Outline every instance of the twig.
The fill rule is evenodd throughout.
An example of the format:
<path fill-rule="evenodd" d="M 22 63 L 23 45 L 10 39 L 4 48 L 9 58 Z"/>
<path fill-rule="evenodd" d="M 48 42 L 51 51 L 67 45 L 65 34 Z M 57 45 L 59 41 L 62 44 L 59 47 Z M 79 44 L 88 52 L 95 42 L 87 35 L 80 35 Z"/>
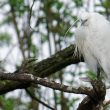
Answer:
<path fill-rule="evenodd" d="M 25 53 L 24 52 L 26 51 L 24 51 L 22 39 L 20 35 L 20 31 L 18 27 L 18 24 L 16 20 L 16 16 L 14 7 L 11 3 L 10 5 L 11 9 L 10 12 L 12 15 L 12 21 L 15 28 L 15 30 L 17 34 L 18 41 L 20 46 L 19 47 L 21 51 L 23 58 L 24 60 L 25 58 Z"/>
<path fill-rule="evenodd" d="M 30 9 L 29 18 L 29 22 L 31 20 L 32 10 L 32 9 L 34 5 L 34 2 L 37 0 L 33 0 L 33 2 Z"/>
<path fill-rule="evenodd" d="M 28 18 L 29 22 L 28 20 L 29 24 L 29 27 L 30 29 L 35 31 L 31 26 L 31 25 L 30 21 L 31 22 L 32 11 L 34 4 L 36 0 L 33 0 L 33 2 L 30 8 L 29 15 L 29 20 Z"/>
<path fill-rule="evenodd" d="M 29 95 L 29 96 L 35 100 L 48 108 L 52 110 L 56 110 L 55 109 L 51 107 L 47 104 L 40 100 L 36 97 L 27 89 L 25 89 L 26 91 Z"/>

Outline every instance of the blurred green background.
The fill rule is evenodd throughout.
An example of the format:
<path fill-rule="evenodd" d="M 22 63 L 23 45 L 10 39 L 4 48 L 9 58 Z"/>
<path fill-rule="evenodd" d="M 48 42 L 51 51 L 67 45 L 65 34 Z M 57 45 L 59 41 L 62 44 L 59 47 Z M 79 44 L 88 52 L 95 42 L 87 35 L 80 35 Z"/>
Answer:
<path fill-rule="evenodd" d="M 74 23 L 77 18 L 78 13 L 82 10 L 85 10 L 91 12 L 98 12 L 102 14 L 109 20 L 110 16 L 110 0 L 0 0 L 0 71 L 4 71 L 11 72 L 15 71 L 22 63 L 24 59 L 34 57 L 38 59 L 38 61 L 48 57 L 53 54 L 71 44 L 74 44 L 74 32 L 76 25 L 70 29 L 66 36 L 65 34 L 69 27 Z M 53 90 L 40 86 L 35 88 L 33 87 L 29 88 L 31 92 L 37 99 L 42 101 L 49 105 L 57 110 L 76 110 L 78 104 L 84 96 L 65 93 Z M 28 92 L 24 90 L 16 90 L 11 92 L 4 95 L 0 96 L 0 110 L 48 110 L 50 109 L 40 103 L 30 96 Z M 59 71 L 51 76 L 49 78 L 54 80 L 58 82 L 70 85 L 76 85 L 76 86 L 80 85 L 79 77 L 83 76 L 83 74 L 87 69 L 84 63 L 74 65 L 70 66 L 63 70 Z"/>

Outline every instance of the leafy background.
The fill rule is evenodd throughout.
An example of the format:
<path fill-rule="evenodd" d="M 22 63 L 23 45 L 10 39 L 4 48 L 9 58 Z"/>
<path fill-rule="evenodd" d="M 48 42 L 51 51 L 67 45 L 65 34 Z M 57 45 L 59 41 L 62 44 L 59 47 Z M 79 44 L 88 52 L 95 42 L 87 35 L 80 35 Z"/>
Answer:
<path fill-rule="evenodd" d="M 36 57 L 39 61 L 53 54 L 71 44 L 74 44 L 74 32 L 76 25 L 70 29 L 66 35 L 65 34 L 69 27 L 74 23 L 77 18 L 78 13 L 82 10 L 99 12 L 105 16 L 109 21 L 110 15 L 110 0 L 35 0 L 32 11 L 30 11 L 34 0 L 0 0 L 0 71 L 4 71 L 11 72 L 15 71 L 22 63 L 24 59 L 32 57 Z M 56 108 L 56 110 L 76 110 L 78 104 L 84 96 L 65 93 L 53 90 L 40 86 L 39 85 L 36 89 L 31 87 L 30 89 L 33 94 L 40 100 L 44 101 L 49 105 Z M 32 98 L 27 94 L 25 90 L 16 90 L 11 92 L 4 95 L 0 96 L 0 110 L 47 110 L 50 108 L 47 108 Z M 49 78 L 61 83 L 78 86 L 83 83 L 78 78 L 84 76 L 87 69 L 85 63 L 80 63 L 75 65 L 72 65 L 56 73 L 49 77 Z M 91 76 L 91 71 L 86 73 Z M 31 17 L 30 15 L 31 12 Z"/>

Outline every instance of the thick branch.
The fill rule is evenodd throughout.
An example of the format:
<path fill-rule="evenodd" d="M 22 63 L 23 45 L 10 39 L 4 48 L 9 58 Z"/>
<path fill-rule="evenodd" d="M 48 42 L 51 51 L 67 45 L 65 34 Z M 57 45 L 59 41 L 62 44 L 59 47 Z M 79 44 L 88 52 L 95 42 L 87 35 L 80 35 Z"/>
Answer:
<path fill-rule="evenodd" d="M 36 64 L 35 69 L 35 73 L 33 74 L 37 75 L 35 76 L 46 77 L 60 70 L 69 65 L 78 63 L 79 62 L 83 61 L 83 58 L 78 58 L 78 57 L 73 55 L 74 53 L 75 48 L 74 45 L 70 45 L 69 47 L 65 48 L 65 49 L 58 52 L 54 55 L 53 55 L 49 58 L 45 59 L 40 62 Z"/>
<path fill-rule="evenodd" d="M 105 86 L 101 80 L 90 80 L 91 84 L 93 88 L 82 87 L 78 87 L 78 88 L 65 85 L 57 83 L 53 81 L 49 81 L 46 79 L 34 76 L 36 75 L 36 71 L 34 74 L 28 74 L 24 71 L 20 71 L 18 73 L 20 74 L 14 73 L 0 73 L 0 79 L 3 80 L 13 80 L 13 81 L 13 85 L 11 85 L 12 83 L 11 83 L 7 81 L 6 85 L 8 85 L 8 86 L 0 88 L 1 90 L 1 94 L 2 94 L 8 91 L 18 88 L 25 88 L 29 87 L 32 83 L 37 84 L 43 85 L 43 86 L 51 88 L 55 90 L 59 90 L 65 92 L 79 94 L 84 94 L 88 95 L 87 97 L 83 99 L 83 100 L 79 105 L 77 109 L 78 110 L 89 110 L 87 109 L 94 110 L 101 110 L 101 109 L 103 106 L 103 102 L 105 98 L 106 91 L 106 87 Z M 18 81 L 21 83 L 16 82 L 14 81 Z M 20 69 L 22 70 L 22 68 Z M 10 88 L 11 86 L 11 90 Z M 22 73 L 19 73 L 20 72 Z"/>
<path fill-rule="evenodd" d="M 93 89 L 92 89 L 90 94 L 89 95 L 88 97 L 87 95 L 79 105 L 77 109 L 78 110 L 105 110 L 103 109 L 104 107 L 103 101 L 105 100 L 106 90 L 106 88 L 104 84 L 101 80 L 91 80 L 91 82 Z"/>
<path fill-rule="evenodd" d="M 70 86 L 69 86 L 54 82 L 55 81 L 50 81 L 46 79 L 34 76 L 35 75 L 23 73 L 21 74 L 17 74 L 5 73 L 7 74 L 0 73 L 0 79 L 3 80 L 7 80 L 20 81 L 21 83 L 24 82 L 22 83 L 26 82 L 31 84 L 31 83 L 43 85 L 43 86 L 51 88 L 55 90 L 59 90 L 65 92 L 79 94 L 84 94 L 88 95 L 87 97 L 83 99 L 83 100 L 79 105 L 78 109 L 76 110 L 102 110 L 99 108 L 103 107 L 103 102 L 105 98 L 106 90 L 105 86 L 101 80 L 91 80 L 91 83 L 93 88 L 81 87 L 76 87 L 78 88 Z"/>
<path fill-rule="evenodd" d="M 26 84 L 26 82 L 31 83 L 39 84 L 44 86 L 47 87 L 51 88 L 55 90 L 59 90 L 65 92 L 79 94 L 84 94 L 89 95 L 89 94 L 91 90 L 90 88 L 84 87 L 77 87 L 79 88 L 69 86 L 54 82 L 55 81 L 50 81 L 47 79 L 42 78 L 38 77 L 33 76 L 35 75 L 23 73 L 21 74 L 5 73 L 7 74 L 0 73 L 0 79 L 3 80 L 10 80 L 23 82 L 24 85 L 24 81 Z"/>
<path fill-rule="evenodd" d="M 81 61 L 81 58 L 79 58 L 75 56 L 73 56 L 74 50 L 75 49 L 74 45 L 72 45 L 63 50 L 59 52 L 58 52 L 54 55 L 53 55 L 49 58 L 43 60 L 37 63 L 35 63 L 35 65 L 33 69 L 33 74 L 36 76 L 42 77 L 46 77 L 58 71 L 67 66 L 71 64 L 75 64 Z M 28 83 L 24 83 L 23 85 L 23 83 L 10 81 L 10 82 L 7 83 L 7 82 L 3 84 L 0 85 L 0 94 L 3 94 L 7 92 L 12 91 L 12 90 L 21 88 L 28 87 L 29 85 Z"/>

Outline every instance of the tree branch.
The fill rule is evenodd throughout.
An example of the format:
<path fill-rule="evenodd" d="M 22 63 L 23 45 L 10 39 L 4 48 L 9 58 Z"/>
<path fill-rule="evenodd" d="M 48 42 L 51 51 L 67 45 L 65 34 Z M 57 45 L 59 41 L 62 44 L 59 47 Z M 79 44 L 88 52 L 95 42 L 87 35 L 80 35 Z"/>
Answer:
<path fill-rule="evenodd" d="M 87 96 L 87 97 L 83 99 L 83 100 L 79 105 L 78 109 L 76 110 L 101 110 L 100 108 L 104 107 L 103 106 L 103 102 L 105 98 L 106 91 L 106 87 L 105 86 L 101 80 L 91 80 L 91 84 L 93 88 L 85 87 L 75 87 L 69 86 L 54 82 L 55 81 L 50 81 L 46 79 L 34 76 L 35 75 L 25 73 L 19 74 L 4 73 L 0 73 L 0 79 L 3 80 L 9 80 L 18 81 L 24 84 L 24 81 L 26 84 L 26 82 L 31 84 L 31 83 L 43 85 L 43 86 L 51 88 L 55 90 L 59 90 L 65 92 L 79 94 L 86 94 Z"/>
<path fill-rule="evenodd" d="M 77 87 L 79 88 L 69 86 L 54 82 L 55 81 L 50 81 L 47 79 L 42 78 L 38 77 L 33 76 L 35 75 L 23 73 L 21 74 L 6 73 L 4 74 L 5 73 L 0 73 L 0 79 L 3 80 L 10 80 L 22 82 L 25 83 L 23 82 L 27 83 L 25 82 L 29 83 L 33 83 L 43 85 L 43 86 L 51 88 L 55 90 L 58 90 L 69 93 L 82 94 L 84 94 L 89 95 L 89 94 L 91 90 L 90 88 L 84 87 Z"/>
<path fill-rule="evenodd" d="M 79 105 L 77 109 L 78 110 L 105 110 L 103 109 L 104 107 L 103 101 L 105 100 L 106 90 L 106 88 L 104 84 L 101 80 L 94 80 L 92 81 L 91 82 L 93 89 L 89 92 L 91 92 L 90 95 L 85 97 Z"/>
<path fill-rule="evenodd" d="M 32 83 L 37 84 L 38 84 L 51 88 L 55 90 L 59 90 L 65 92 L 79 94 L 84 94 L 88 95 L 87 97 L 83 99 L 83 100 L 79 105 L 78 109 L 76 110 L 82 110 L 82 108 L 84 108 L 83 110 L 100 110 L 100 109 L 103 105 L 104 97 L 105 99 L 106 90 L 105 85 L 101 82 L 103 81 L 97 80 L 91 80 L 91 84 L 93 88 L 81 87 L 78 88 L 65 85 L 60 84 L 53 81 L 48 81 L 47 79 L 41 78 L 39 77 L 43 77 L 48 76 L 65 67 L 68 65 L 77 63 L 84 59 L 82 59 L 75 56 L 73 56 L 74 48 L 75 50 L 74 45 L 72 45 L 67 48 L 57 53 L 49 58 L 43 60 L 37 63 L 34 62 L 31 66 L 31 62 L 33 62 L 30 60 L 26 63 L 24 63 L 24 66 L 22 65 L 21 69 L 15 73 L 0 73 L 0 79 L 3 80 L 12 80 L 14 81 L 9 81 L 1 82 L 0 89 L 0 94 L 3 94 L 15 89 L 22 88 L 26 88 L 30 86 L 31 86 Z M 30 67 L 31 69 L 31 70 L 29 69 Z M 21 71 L 22 70 L 24 71 Z"/>
<path fill-rule="evenodd" d="M 77 56 L 73 56 L 74 50 L 75 49 L 74 45 L 72 45 L 60 51 L 53 55 L 49 58 L 43 60 L 34 64 L 34 68 L 32 65 L 33 72 L 31 73 L 36 76 L 43 77 L 47 77 L 52 74 L 58 71 L 71 64 L 75 64 L 81 61 L 83 61 L 83 58 L 78 58 Z M 1 82 L 0 89 L 0 94 L 3 94 L 10 91 L 17 89 L 24 88 L 30 86 L 30 84 L 28 83 L 22 83 L 13 81 L 9 81 L 2 84 Z M 27 67 L 26 71 L 28 69 Z"/>

